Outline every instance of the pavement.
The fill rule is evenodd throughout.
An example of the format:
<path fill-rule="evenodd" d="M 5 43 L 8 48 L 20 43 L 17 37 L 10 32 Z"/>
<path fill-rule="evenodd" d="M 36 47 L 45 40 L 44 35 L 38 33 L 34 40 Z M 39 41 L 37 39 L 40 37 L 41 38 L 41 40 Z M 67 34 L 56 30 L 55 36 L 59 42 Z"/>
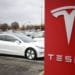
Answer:
<path fill-rule="evenodd" d="M 12 56 L 0 55 L 0 75 L 43 75 L 43 73 L 42 73 L 44 69 L 44 60 L 43 62 L 44 59 L 30 60 L 28 60 L 22 57 L 18 57 L 14 56 L 15 57 Z"/>

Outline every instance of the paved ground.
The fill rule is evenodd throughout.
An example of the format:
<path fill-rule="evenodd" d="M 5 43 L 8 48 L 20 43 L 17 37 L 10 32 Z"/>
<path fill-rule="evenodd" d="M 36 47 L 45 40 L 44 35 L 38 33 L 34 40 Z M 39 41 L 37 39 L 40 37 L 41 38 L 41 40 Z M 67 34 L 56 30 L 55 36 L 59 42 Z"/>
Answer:
<path fill-rule="evenodd" d="M 26 60 L 25 58 L 21 57 L 16 57 L 8 56 L 0 55 L 0 75 L 40 75 L 40 74 L 43 70 L 44 69 L 43 62 L 44 64 L 43 59 L 33 60 L 34 61 L 30 60 Z"/>

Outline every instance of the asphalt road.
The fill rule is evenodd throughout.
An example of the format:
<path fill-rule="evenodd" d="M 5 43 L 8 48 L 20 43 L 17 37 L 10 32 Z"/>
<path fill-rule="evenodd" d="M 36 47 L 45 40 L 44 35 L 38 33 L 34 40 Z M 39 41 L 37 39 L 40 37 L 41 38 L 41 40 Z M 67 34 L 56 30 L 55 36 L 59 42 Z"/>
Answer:
<path fill-rule="evenodd" d="M 22 57 L 11 56 L 5 55 L 0 55 L 0 75 L 40 75 L 40 74 L 44 69 L 44 61 L 43 60 L 45 59 L 41 58 L 43 59 L 32 60 L 28 60 Z"/>

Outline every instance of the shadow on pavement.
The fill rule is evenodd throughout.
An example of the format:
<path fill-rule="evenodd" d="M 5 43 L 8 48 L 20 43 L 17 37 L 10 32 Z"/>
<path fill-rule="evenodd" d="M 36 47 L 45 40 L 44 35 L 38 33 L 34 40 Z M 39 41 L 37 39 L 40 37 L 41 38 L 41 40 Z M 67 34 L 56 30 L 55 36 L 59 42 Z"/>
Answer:
<path fill-rule="evenodd" d="M 26 59 L 26 58 L 22 56 L 10 55 L 4 54 L 0 54 L 0 56 L 10 57 L 19 58 Z M 37 61 L 43 61 L 44 59 L 44 57 L 35 59 Z"/>

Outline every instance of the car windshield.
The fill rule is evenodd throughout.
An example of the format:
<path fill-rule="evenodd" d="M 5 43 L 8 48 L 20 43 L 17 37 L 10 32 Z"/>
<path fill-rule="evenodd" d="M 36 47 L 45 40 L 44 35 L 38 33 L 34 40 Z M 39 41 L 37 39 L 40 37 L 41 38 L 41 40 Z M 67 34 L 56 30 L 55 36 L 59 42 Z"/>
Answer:
<path fill-rule="evenodd" d="M 27 35 L 21 34 L 17 34 L 16 32 L 16 36 L 20 38 L 23 42 L 27 42 L 27 43 L 31 42 L 35 42 L 32 38 L 25 36 Z"/>

